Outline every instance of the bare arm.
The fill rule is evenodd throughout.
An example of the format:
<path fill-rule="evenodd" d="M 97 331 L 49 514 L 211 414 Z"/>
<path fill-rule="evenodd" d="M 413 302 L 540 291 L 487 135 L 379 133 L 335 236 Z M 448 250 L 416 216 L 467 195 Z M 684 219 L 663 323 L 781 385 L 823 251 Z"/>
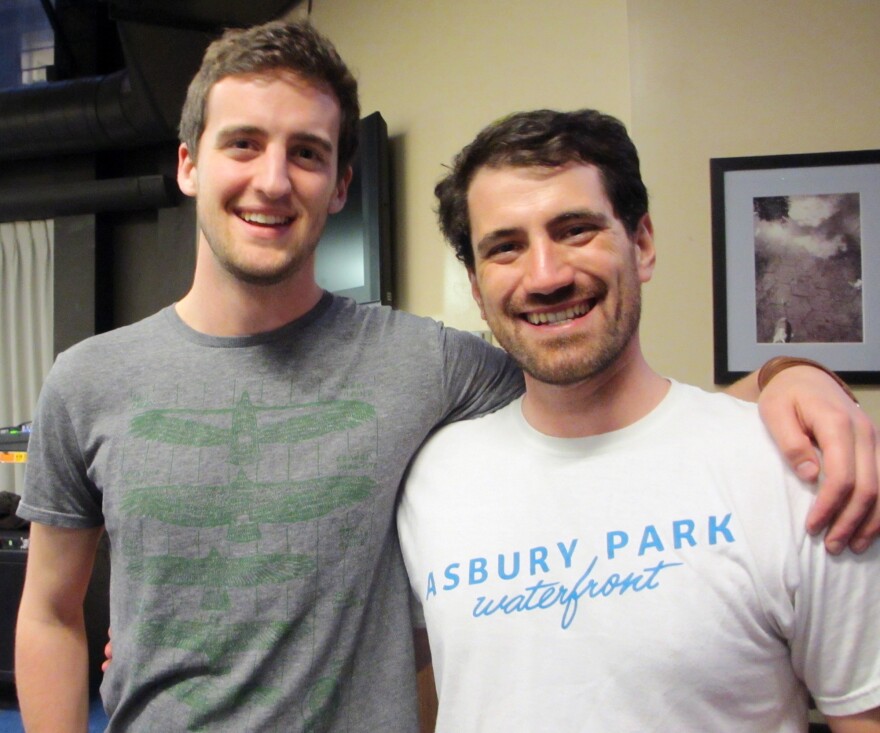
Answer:
<path fill-rule="evenodd" d="M 432 733 L 435 729 L 438 704 L 430 647 L 426 629 L 422 628 L 413 629 L 416 658 L 417 681 L 419 704 L 420 733 Z"/>
<path fill-rule="evenodd" d="M 808 528 L 813 534 L 829 526 L 824 542 L 830 552 L 839 553 L 849 543 L 853 551 L 862 552 L 880 533 L 880 503 L 877 499 L 880 482 L 880 441 L 877 428 L 863 410 L 841 388 L 833 378 L 819 369 L 807 366 L 795 366 L 780 372 L 769 382 L 763 392 L 759 393 L 756 372 L 749 375 L 725 390 L 728 394 L 759 403 L 760 411 L 769 431 L 789 463 L 802 479 L 812 481 L 818 479 L 821 465 L 823 473 L 819 494 L 808 518 Z M 820 465 L 819 450 L 823 454 Z"/>
<path fill-rule="evenodd" d="M 83 603 L 102 529 L 64 529 L 32 524 L 26 575 L 16 630 L 16 685 L 24 723 L 28 733 L 83 733 L 88 728 L 88 654 L 83 614 Z"/>
<path fill-rule="evenodd" d="M 849 716 L 825 716 L 827 722 L 833 733 L 880 733 L 880 708 L 876 708 L 860 714 Z"/>

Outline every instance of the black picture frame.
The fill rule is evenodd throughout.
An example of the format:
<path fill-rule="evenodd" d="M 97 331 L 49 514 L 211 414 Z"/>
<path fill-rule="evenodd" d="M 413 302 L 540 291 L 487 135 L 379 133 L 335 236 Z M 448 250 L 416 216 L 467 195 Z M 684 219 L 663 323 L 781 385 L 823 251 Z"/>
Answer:
<path fill-rule="evenodd" d="M 760 367 L 767 359 L 779 355 L 800 356 L 818 360 L 852 384 L 880 384 L 880 149 L 839 152 L 718 158 L 710 159 L 713 266 L 714 377 L 717 384 L 727 384 Z"/>

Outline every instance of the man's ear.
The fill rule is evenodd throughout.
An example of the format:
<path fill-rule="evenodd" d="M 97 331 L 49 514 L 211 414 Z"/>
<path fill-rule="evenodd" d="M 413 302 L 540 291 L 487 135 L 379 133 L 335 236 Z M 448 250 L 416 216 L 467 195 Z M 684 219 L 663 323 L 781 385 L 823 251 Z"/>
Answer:
<path fill-rule="evenodd" d="M 351 166 L 348 166 L 343 175 L 338 177 L 335 189 L 328 208 L 328 213 L 333 214 L 337 213 L 343 208 L 347 198 L 347 192 L 353 176 L 353 170 Z"/>
<path fill-rule="evenodd" d="M 656 261 L 653 224 L 649 213 L 645 213 L 640 221 L 633 239 L 635 245 L 637 264 L 641 283 L 647 283 L 652 277 Z"/>
<path fill-rule="evenodd" d="M 471 292 L 474 299 L 479 308 L 481 316 L 484 321 L 486 320 L 486 315 L 484 310 L 482 297 L 479 289 L 475 272 L 470 266 L 467 270 L 471 288 Z"/>
<path fill-rule="evenodd" d="M 196 197 L 198 188 L 197 181 L 197 172 L 194 158 L 185 143 L 180 143 L 178 150 L 178 162 L 177 181 L 181 192 L 190 197 Z"/>

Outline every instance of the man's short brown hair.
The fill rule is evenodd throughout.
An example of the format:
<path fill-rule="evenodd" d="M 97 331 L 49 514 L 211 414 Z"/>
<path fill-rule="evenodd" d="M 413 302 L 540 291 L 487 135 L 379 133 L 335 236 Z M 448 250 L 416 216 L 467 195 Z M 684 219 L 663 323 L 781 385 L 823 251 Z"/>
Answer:
<path fill-rule="evenodd" d="M 179 137 L 195 160 L 198 142 L 206 126 L 206 105 L 209 92 L 216 83 L 225 77 L 276 71 L 290 71 L 317 85 L 325 86 L 335 95 L 340 106 L 340 128 L 338 146 L 338 167 L 340 177 L 350 164 L 357 150 L 360 111 L 357 82 L 331 42 L 306 22 L 274 21 L 250 28 L 228 30 L 206 50 L 201 66 L 189 86 L 179 125 Z"/>

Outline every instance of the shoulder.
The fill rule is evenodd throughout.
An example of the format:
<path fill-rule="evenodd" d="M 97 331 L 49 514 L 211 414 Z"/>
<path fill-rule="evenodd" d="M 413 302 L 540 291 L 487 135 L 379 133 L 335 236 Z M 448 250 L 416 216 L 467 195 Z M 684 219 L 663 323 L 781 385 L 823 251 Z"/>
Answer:
<path fill-rule="evenodd" d="M 41 400 L 48 400 L 53 394 L 64 398 L 85 401 L 92 399 L 100 401 L 107 388 L 128 378 L 134 370 L 140 369 L 149 357 L 162 359 L 159 343 L 167 339 L 172 330 L 165 311 L 161 311 L 143 320 L 105 333 L 90 337 L 72 346 L 57 356 L 41 388 Z"/>
<path fill-rule="evenodd" d="M 170 329 L 171 325 L 167 311 L 174 306 L 170 306 L 162 310 L 132 324 L 119 327 L 101 334 L 89 337 L 75 344 L 60 354 L 66 358 L 77 358 L 87 354 L 128 345 L 138 342 L 150 334 L 157 334 Z"/>
<path fill-rule="evenodd" d="M 753 414 L 757 415 L 757 407 L 756 403 L 745 401 L 731 396 L 723 392 L 711 392 L 696 386 L 671 380 L 675 390 L 676 398 L 683 404 L 697 405 L 713 414 L 733 419 Z"/>
<path fill-rule="evenodd" d="M 417 454 L 416 461 L 427 462 L 433 461 L 437 456 L 455 456 L 464 458 L 473 453 L 483 454 L 493 446 L 497 446 L 505 453 L 513 448 L 510 441 L 510 435 L 517 414 L 521 409 L 521 400 L 515 399 L 493 412 L 448 423 L 434 431 L 425 442 Z"/>
<path fill-rule="evenodd" d="M 710 440 L 715 436 L 722 436 L 729 440 L 740 440 L 772 445 L 769 435 L 764 427 L 756 404 L 738 399 L 723 393 L 712 393 L 691 385 L 673 382 L 674 396 L 677 416 L 689 426 L 688 432 L 695 437 L 702 435 Z M 699 427 L 705 429 L 705 433 L 696 432 Z"/>
<path fill-rule="evenodd" d="M 691 474 L 704 476 L 702 480 L 736 487 L 736 493 L 743 496 L 756 492 L 760 496 L 774 486 L 780 486 L 787 481 L 788 467 L 766 429 L 754 404 L 736 399 L 724 394 L 710 393 L 696 387 L 673 382 L 667 405 L 661 405 L 662 414 L 653 423 L 648 447 L 644 449 L 656 461 L 672 469 L 686 461 Z M 776 491 L 775 495 L 782 496 L 784 492 Z"/>
<path fill-rule="evenodd" d="M 445 504 L 451 497 L 463 494 L 470 497 L 473 487 L 481 485 L 481 477 L 488 477 L 490 485 L 498 480 L 500 468 L 509 464 L 514 455 L 509 452 L 518 450 L 504 437 L 510 435 L 505 417 L 512 407 L 508 405 L 492 413 L 447 424 L 433 432 L 418 450 L 405 475 L 402 503 L 404 520 L 408 516 L 413 521 L 419 521 L 427 516 L 424 512 L 413 515 L 409 512 L 417 507 L 436 506 L 438 511 L 455 511 L 454 507 Z M 511 404 L 519 405 L 519 400 Z M 435 514 L 433 510 L 427 514 Z"/>
<path fill-rule="evenodd" d="M 685 455 L 696 457 L 709 469 L 713 480 L 728 487 L 731 500 L 743 510 L 766 516 L 791 515 L 797 519 L 792 526 L 796 534 L 800 534 L 802 522 L 814 497 L 814 487 L 796 477 L 774 443 L 761 418 L 756 404 L 740 400 L 721 393 L 709 393 L 689 385 L 677 385 L 681 398 L 678 404 L 683 407 L 679 415 L 678 434 L 690 449 Z"/>
<path fill-rule="evenodd" d="M 451 359 L 471 359 L 479 361 L 487 356 L 495 356 L 500 350 L 472 333 L 449 327 L 430 317 L 420 316 L 381 305 L 361 305 L 345 297 L 333 296 L 329 308 L 317 325 L 325 329 L 333 335 L 346 339 L 381 340 L 389 356 L 395 356 L 389 349 L 400 349 L 409 354 L 417 353 L 425 355 L 425 349 L 441 354 L 447 361 Z"/>
<path fill-rule="evenodd" d="M 406 335 L 424 335 L 434 337 L 446 329 L 441 323 L 429 317 L 419 316 L 383 305 L 369 305 L 359 304 L 348 298 L 337 296 L 333 296 L 326 314 L 328 323 L 334 326 L 344 326 L 372 333 L 381 333 L 385 336 Z"/>

